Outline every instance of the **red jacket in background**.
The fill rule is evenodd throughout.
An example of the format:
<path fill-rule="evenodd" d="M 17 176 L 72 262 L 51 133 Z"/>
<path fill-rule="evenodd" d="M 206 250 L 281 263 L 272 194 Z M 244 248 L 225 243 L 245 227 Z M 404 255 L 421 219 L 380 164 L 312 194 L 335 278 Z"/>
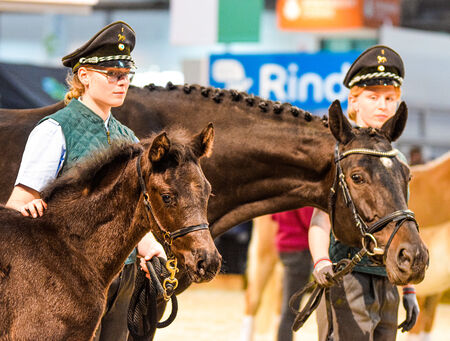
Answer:
<path fill-rule="evenodd" d="M 272 215 L 272 219 L 278 223 L 279 227 L 275 241 L 278 252 L 286 252 L 301 251 L 309 248 L 308 243 L 308 231 L 313 211 L 313 207 L 305 207 L 295 210 L 278 213 Z"/>

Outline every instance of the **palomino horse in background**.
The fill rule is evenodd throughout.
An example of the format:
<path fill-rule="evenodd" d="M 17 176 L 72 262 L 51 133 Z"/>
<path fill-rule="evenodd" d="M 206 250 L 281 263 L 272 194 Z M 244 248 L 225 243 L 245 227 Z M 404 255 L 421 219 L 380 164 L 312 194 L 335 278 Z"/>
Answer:
<path fill-rule="evenodd" d="M 420 235 L 430 251 L 430 264 L 425 278 L 416 288 L 420 309 L 419 317 L 415 327 L 410 332 L 410 336 L 422 333 L 430 333 L 438 303 L 442 293 L 450 288 L 450 255 L 449 251 L 450 239 L 450 211 L 446 208 L 450 207 L 450 151 L 437 159 L 423 165 L 411 166 L 410 199 L 408 205 L 411 210 L 415 212 L 417 220 L 420 226 Z M 245 301 L 245 314 L 249 316 L 256 316 L 261 305 L 266 306 L 262 299 L 265 290 L 270 291 L 265 297 L 272 297 L 269 309 L 263 309 L 262 314 L 279 314 L 279 311 L 269 310 L 274 307 L 280 308 L 281 293 L 279 286 L 269 287 L 267 283 L 282 283 L 282 273 L 274 271 L 278 261 L 278 256 L 274 246 L 274 242 L 277 226 L 268 216 L 255 218 L 248 256 L 246 300 Z M 253 334 L 249 328 L 244 328 L 242 340 L 252 340 Z M 421 338 L 414 336 L 410 340 L 419 341 L 425 341 L 425 337 Z"/>
<path fill-rule="evenodd" d="M 36 219 L 24 217 L 17 211 L 0 207 L 0 340 L 55 340 L 67 341 L 91 340 L 105 307 L 107 287 L 121 269 L 125 260 L 142 237 L 150 230 L 181 262 L 193 281 L 211 280 L 220 268 L 221 259 L 208 230 L 206 209 L 211 188 L 200 167 L 198 159 L 211 152 L 214 131 L 211 124 L 195 137 L 189 138 L 179 132 L 168 138 L 165 132 L 150 140 L 145 140 L 140 144 L 118 144 L 73 168 L 46 188 L 42 194 L 49 206 L 43 217 Z M 175 234 L 183 228 L 189 228 L 169 246 L 164 243 L 166 237 L 176 239 Z"/>
<path fill-rule="evenodd" d="M 354 148 L 365 148 L 377 150 L 388 150 L 392 148 L 390 142 L 396 140 L 403 130 L 407 117 L 406 105 L 402 103 L 396 115 L 387 122 L 382 129 L 353 129 L 343 114 L 339 104 L 335 103 L 329 110 L 330 119 L 316 117 L 289 104 L 274 102 L 231 90 L 213 89 L 190 85 L 178 86 L 168 84 L 166 88 L 150 85 L 143 88 L 130 88 L 123 106 L 114 110 L 113 114 L 122 122 L 134 130 L 140 136 L 179 125 L 192 132 L 212 121 L 216 129 L 215 152 L 211 158 L 202 160 L 202 167 L 213 188 L 213 194 L 208 205 L 208 218 L 211 224 L 211 234 L 215 237 L 241 222 L 269 213 L 279 212 L 304 206 L 313 206 L 328 211 L 329 190 L 335 179 L 336 167 L 333 159 L 335 146 L 338 140 L 341 153 Z M 376 217 L 383 217 L 395 211 L 406 209 L 405 190 L 409 175 L 408 169 L 395 159 L 390 172 L 386 170 L 377 156 L 358 154 L 342 159 L 342 167 L 352 195 L 362 217 L 367 223 L 372 224 Z M 11 189 L 27 135 L 39 118 L 58 109 L 59 104 L 45 109 L 22 111 L 0 110 L 0 142 L 9 146 L 2 157 L 0 168 L 0 174 L 11 174 L 0 178 L 0 189 Z M 417 282 L 423 279 L 428 256 L 426 248 L 420 239 L 414 222 L 406 221 L 398 231 L 387 253 L 386 261 L 390 280 L 396 283 Z M 347 211 L 335 220 L 335 233 L 349 245 L 361 246 L 360 230 L 353 224 L 353 216 Z M 391 223 L 375 234 L 381 247 L 385 246 L 395 225 Z M 350 175 L 357 165 L 371 180 L 364 185 L 355 184 Z M 180 292 L 189 285 L 190 279 L 180 274 L 184 283 L 179 285 Z M 340 190 L 336 204 L 337 209 L 345 206 Z"/>
<path fill-rule="evenodd" d="M 421 229 L 420 235 L 428 247 L 430 254 L 430 264 L 424 281 L 416 286 L 417 295 L 420 307 L 420 314 L 416 325 L 410 332 L 410 341 L 425 341 L 430 340 L 430 334 L 432 330 L 437 307 L 444 291 L 450 289 L 450 215 L 449 209 L 450 205 L 450 151 L 438 158 L 424 165 L 412 166 L 412 179 L 410 183 L 410 199 L 409 206 L 416 214 L 416 218 L 420 225 Z"/>

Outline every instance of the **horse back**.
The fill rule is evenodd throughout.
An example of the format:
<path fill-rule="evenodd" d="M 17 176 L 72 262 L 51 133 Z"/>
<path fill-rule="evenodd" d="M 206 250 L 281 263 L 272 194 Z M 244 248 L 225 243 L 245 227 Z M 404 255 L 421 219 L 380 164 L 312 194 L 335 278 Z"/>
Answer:
<path fill-rule="evenodd" d="M 2 149 L 2 156 L 0 159 L 0 168 L 3 172 L 0 175 L 0 188 L 3 188 L 0 192 L 0 203 L 5 203 L 13 188 L 14 182 L 17 175 L 24 148 L 28 137 L 31 131 L 42 118 L 51 114 L 64 107 L 63 102 L 59 102 L 53 105 L 40 108 L 30 109 L 0 109 L 0 144 L 7 147 Z"/>

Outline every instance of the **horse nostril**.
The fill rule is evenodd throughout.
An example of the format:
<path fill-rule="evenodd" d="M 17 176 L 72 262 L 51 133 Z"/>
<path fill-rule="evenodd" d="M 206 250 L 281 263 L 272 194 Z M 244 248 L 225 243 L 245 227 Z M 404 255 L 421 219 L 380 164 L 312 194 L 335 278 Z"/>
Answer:
<path fill-rule="evenodd" d="M 410 254 L 407 250 L 403 248 L 403 249 L 400 250 L 398 256 L 398 261 L 399 265 L 407 266 L 411 264 L 412 258 Z"/>
<path fill-rule="evenodd" d="M 205 274 L 205 261 L 203 260 L 199 260 L 197 263 L 197 269 L 198 273 L 200 276 L 204 276 Z"/>

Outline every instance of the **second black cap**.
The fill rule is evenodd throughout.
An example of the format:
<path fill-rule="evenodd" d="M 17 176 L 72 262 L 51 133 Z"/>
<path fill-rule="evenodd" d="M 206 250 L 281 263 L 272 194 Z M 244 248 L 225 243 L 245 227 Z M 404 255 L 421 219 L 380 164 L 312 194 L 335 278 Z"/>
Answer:
<path fill-rule="evenodd" d="M 404 75 L 404 64 L 399 54 L 389 47 L 381 45 L 376 45 L 364 51 L 355 61 L 351 66 L 346 75 L 343 84 L 348 88 L 355 86 L 391 85 L 398 86 L 402 86 Z"/>

